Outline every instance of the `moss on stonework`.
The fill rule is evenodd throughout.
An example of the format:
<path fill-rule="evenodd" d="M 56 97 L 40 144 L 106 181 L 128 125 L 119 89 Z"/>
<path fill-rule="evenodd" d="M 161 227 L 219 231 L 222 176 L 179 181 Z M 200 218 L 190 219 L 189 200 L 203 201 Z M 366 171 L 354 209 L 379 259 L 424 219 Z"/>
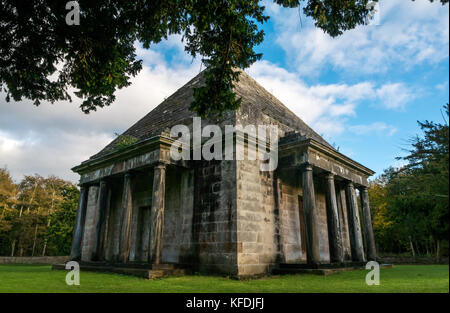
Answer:
<path fill-rule="evenodd" d="M 138 141 L 138 138 L 135 137 L 130 135 L 122 135 L 115 133 L 115 134 L 117 137 L 116 141 L 114 145 L 114 150 L 119 151 L 125 149 L 130 146 L 134 144 Z"/>

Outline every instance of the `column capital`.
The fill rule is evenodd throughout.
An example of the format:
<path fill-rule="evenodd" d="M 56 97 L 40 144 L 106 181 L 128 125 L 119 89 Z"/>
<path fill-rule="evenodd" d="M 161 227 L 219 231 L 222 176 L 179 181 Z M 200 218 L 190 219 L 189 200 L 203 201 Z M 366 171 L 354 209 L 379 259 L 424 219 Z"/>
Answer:
<path fill-rule="evenodd" d="M 130 171 L 129 171 L 124 174 L 124 178 L 128 178 L 128 179 L 132 177 L 133 175 L 134 174 Z"/>
<path fill-rule="evenodd" d="M 304 163 L 300 165 L 301 170 L 304 171 L 312 171 L 313 169 L 313 165 L 310 163 Z"/>
<path fill-rule="evenodd" d="M 324 173 L 326 174 L 324 175 L 327 180 L 334 180 L 335 174 L 331 172 L 326 172 L 328 173 Z"/>
<path fill-rule="evenodd" d="M 166 169 L 167 165 L 166 163 L 162 162 L 157 162 L 155 166 L 153 167 L 155 168 L 162 169 Z"/>
<path fill-rule="evenodd" d="M 358 187 L 359 190 L 364 192 L 368 192 L 369 187 L 368 186 L 364 186 L 362 185 Z"/>

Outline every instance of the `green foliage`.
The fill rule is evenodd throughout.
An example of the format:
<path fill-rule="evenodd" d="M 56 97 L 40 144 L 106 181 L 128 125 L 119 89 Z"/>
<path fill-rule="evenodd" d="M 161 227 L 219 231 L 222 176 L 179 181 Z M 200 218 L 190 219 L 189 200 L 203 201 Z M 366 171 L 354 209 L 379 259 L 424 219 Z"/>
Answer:
<path fill-rule="evenodd" d="M 264 33 L 259 27 L 270 18 L 264 14 L 264 7 L 261 0 L 231 0 L 205 1 L 201 0 L 99 1 L 79 0 L 80 14 L 80 25 L 67 25 L 65 19 L 69 11 L 65 9 L 65 2 L 35 0 L 23 1 L 3 0 L 0 9 L 0 88 L 7 92 L 6 99 L 19 101 L 23 98 L 32 99 L 37 106 L 44 100 L 52 102 L 71 99 L 69 88 L 76 89 L 75 95 L 83 100 L 80 108 L 86 113 L 111 104 L 115 99 L 115 91 L 129 85 L 131 77 L 136 75 L 142 68 L 142 60 L 136 60 L 135 43 L 139 41 L 146 49 L 173 34 L 181 34 L 185 45 L 185 50 L 193 57 L 199 56 L 207 68 L 205 74 L 205 85 L 196 90 L 191 108 L 201 115 L 219 115 L 225 111 L 235 109 L 241 104 L 232 89 L 239 76 L 236 69 L 247 68 L 262 56 L 253 49 L 264 40 Z M 315 20 L 315 25 L 333 37 L 364 23 L 368 11 L 365 7 L 370 0 L 273 0 L 280 6 L 291 8 L 303 7 L 304 14 Z M 440 0 L 443 4 L 449 0 Z"/>
<path fill-rule="evenodd" d="M 409 162 L 404 166 L 398 169 L 390 168 L 386 170 L 382 176 L 371 184 L 370 192 L 374 217 L 374 230 L 378 243 L 384 251 L 399 252 L 411 250 L 411 243 L 416 251 L 423 254 L 434 252 L 439 257 L 441 240 L 448 241 L 449 183 L 449 128 L 448 124 L 449 108 L 448 103 L 444 108 L 447 120 L 443 124 L 427 121 L 418 123 L 423 132 L 423 136 L 417 136 L 411 140 L 411 146 L 406 157 L 398 158 Z"/>
<path fill-rule="evenodd" d="M 49 247 L 47 252 L 51 255 L 70 255 L 73 230 L 75 223 L 79 194 L 79 190 L 74 185 L 68 186 L 63 190 L 63 201 L 56 205 L 54 212 L 50 215 L 51 221 L 51 225 L 47 227 L 46 232 Z"/>
<path fill-rule="evenodd" d="M 56 255 L 67 254 L 70 249 L 72 230 L 74 222 L 74 215 L 77 208 L 78 190 L 76 186 L 71 183 L 52 176 L 45 178 L 38 175 L 24 177 L 20 183 L 14 183 L 6 169 L 0 169 L 0 255 L 21 255 L 26 256 L 35 255 Z"/>

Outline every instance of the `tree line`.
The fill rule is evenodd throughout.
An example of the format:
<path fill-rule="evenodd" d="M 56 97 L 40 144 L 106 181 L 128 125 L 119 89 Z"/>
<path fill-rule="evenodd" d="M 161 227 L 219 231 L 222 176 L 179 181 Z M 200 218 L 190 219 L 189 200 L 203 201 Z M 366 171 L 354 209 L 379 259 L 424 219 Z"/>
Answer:
<path fill-rule="evenodd" d="M 422 134 L 414 137 L 410 141 L 406 156 L 397 159 L 406 163 L 398 168 L 391 167 L 385 170 L 383 174 L 371 182 L 369 192 L 373 217 L 373 226 L 379 252 L 392 253 L 410 253 L 414 257 L 418 255 L 434 255 L 438 262 L 443 252 L 448 255 L 449 237 L 449 129 L 448 121 L 449 115 L 449 105 L 445 104 L 442 114 L 443 123 L 439 123 L 428 121 L 418 122 Z"/>
<path fill-rule="evenodd" d="M 33 256 L 66 255 L 70 254 L 72 234 L 76 214 L 79 191 L 77 187 L 72 183 L 53 176 L 45 178 L 39 175 L 25 176 L 19 183 L 15 183 L 6 167 L 0 169 L 0 256 Z"/>

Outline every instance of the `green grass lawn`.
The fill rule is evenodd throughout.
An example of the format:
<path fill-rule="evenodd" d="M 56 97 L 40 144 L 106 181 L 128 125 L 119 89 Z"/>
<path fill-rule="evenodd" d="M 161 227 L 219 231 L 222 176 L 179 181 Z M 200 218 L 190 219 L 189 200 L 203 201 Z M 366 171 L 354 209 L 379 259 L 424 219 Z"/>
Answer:
<path fill-rule="evenodd" d="M 147 280 L 129 276 L 88 272 L 80 272 L 80 286 L 68 286 L 65 282 L 66 271 L 52 271 L 49 265 L 0 265 L 0 292 L 158 292 L 166 292 L 170 293 L 179 292 L 248 292 L 261 293 L 284 292 L 318 292 L 322 293 L 337 292 L 449 292 L 449 265 L 399 265 L 392 268 L 382 268 L 380 274 L 380 286 L 369 286 L 365 284 L 365 276 L 368 271 L 362 270 L 343 272 L 328 276 L 319 276 L 306 274 L 298 275 L 274 276 L 266 278 L 241 281 L 221 277 L 199 276 L 194 275 L 153 280 Z"/>

